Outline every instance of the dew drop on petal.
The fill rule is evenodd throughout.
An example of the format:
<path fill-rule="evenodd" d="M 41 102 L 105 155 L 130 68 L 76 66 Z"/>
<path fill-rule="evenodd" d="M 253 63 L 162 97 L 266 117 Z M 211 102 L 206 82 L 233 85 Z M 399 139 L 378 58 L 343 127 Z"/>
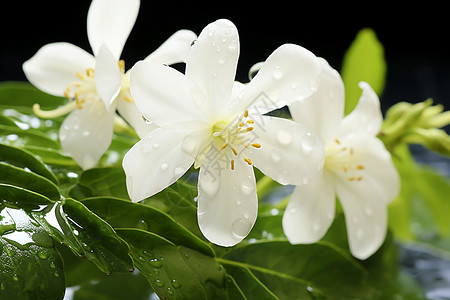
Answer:
<path fill-rule="evenodd" d="M 201 190 L 207 194 L 207 196 L 211 197 L 215 196 L 218 192 L 220 187 L 220 179 L 216 178 L 211 175 L 205 174 L 205 176 L 200 182 L 199 180 Z"/>
<path fill-rule="evenodd" d="M 301 144 L 302 148 L 305 153 L 307 153 L 311 152 L 314 148 L 316 144 L 316 137 L 312 134 L 308 132 L 302 137 Z"/>
<path fill-rule="evenodd" d="M 168 163 L 165 162 L 161 164 L 160 167 L 161 171 L 166 171 L 167 170 L 169 166 Z"/>
<path fill-rule="evenodd" d="M 276 163 L 276 162 L 280 162 L 282 157 L 281 154 L 280 150 L 276 148 L 275 149 L 271 151 L 270 156 L 271 160 Z"/>
<path fill-rule="evenodd" d="M 244 195 L 250 195 L 254 192 L 255 186 L 254 188 L 254 183 L 249 177 L 241 182 L 240 188 Z"/>
<path fill-rule="evenodd" d="M 184 152 L 188 154 L 193 155 L 196 149 L 196 145 L 197 146 L 195 138 L 189 135 L 185 137 L 184 138 L 181 147 Z"/>
<path fill-rule="evenodd" d="M 293 140 L 293 137 L 291 133 L 283 129 L 278 129 L 277 134 L 276 132 L 277 141 L 282 145 L 287 146 L 291 144 Z"/>
<path fill-rule="evenodd" d="M 240 219 L 235 219 L 232 224 L 232 232 L 236 237 L 237 238 L 241 239 L 248 235 L 249 231 L 250 232 L 252 225 L 248 219 L 242 218 L 238 218 Z"/>
<path fill-rule="evenodd" d="M 283 76 L 283 71 L 282 71 L 280 66 L 276 66 L 274 69 L 272 74 L 274 79 L 278 80 L 282 78 Z"/>
<path fill-rule="evenodd" d="M 224 56 L 222 56 L 218 59 L 218 63 L 221 64 L 225 64 L 226 60 Z"/>
<path fill-rule="evenodd" d="M 367 205 L 364 206 L 364 211 L 366 215 L 370 217 L 371 216 L 373 215 L 373 211 L 371 207 Z"/>
<path fill-rule="evenodd" d="M 238 47 L 238 43 L 234 40 L 232 40 L 229 44 L 227 48 L 230 53 L 234 53 L 237 49 Z"/>

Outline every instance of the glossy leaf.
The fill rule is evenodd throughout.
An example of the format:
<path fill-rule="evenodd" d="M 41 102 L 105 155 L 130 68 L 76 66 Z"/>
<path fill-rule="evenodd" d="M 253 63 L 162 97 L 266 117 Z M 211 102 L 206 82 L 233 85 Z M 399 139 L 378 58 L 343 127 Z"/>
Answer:
<path fill-rule="evenodd" d="M 210 256 L 215 255 L 210 246 L 177 222 L 167 214 L 155 208 L 145 205 L 115 198 L 100 197 L 98 198 L 90 198 L 83 200 L 83 204 L 115 228 L 135 228 L 154 233 L 177 245 L 181 245 L 193 249 Z"/>
<path fill-rule="evenodd" d="M 346 99 L 345 110 L 345 114 L 350 113 L 358 102 L 361 94 L 361 90 L 358 85 L 360 81 L 368 82 L 379 97 L 384 89 L 386 79 L 387 67 L 384 55 L 384 50 L 383 45 L 379 42 L 375 33 L 372 29 L 366 28 L 359 31 L 355 39 L 345 54 L 342 64 L 341 75 L 344 82 Z"/>
<path fill-rule="evenodd" d="M 224 269 L 215 261 L 213 257 L 205 255 L 197 251 L 181 246 L 177 246 L 169 241 L 157 235 L 137 229 L 120 229 L 116 231 L 129 243 L 131 249 L 131 253 L 137 267 L 146 277 L 153 289 L 161 299 L 193 299 L 197 300 L 204 299 L 226 299 L 225 289 L 226 279 L 226 274 Z"/>
<path fill-rule="evenodd" d="M 44 230 L 31 218 L 27 214 L 24 210 L 20 209 L 12 208 L 0 205 L 0 299 L 61 299 L 64 294 L 64 275 L 62 261 L 55 248 L 52 240 Z"/>
<path fill-rule="evenodd" d="M 125 179 L 125 174 L 122 168 L 115 168 L 111 167 L 109 168 L 95 168 L 84 171 L 79 178 L 77 185 L 73 187 L 69 193 L 71 197 L 78 199 L 82 199 L 90 197 L 105 196 L 111 196 L 125 199 L 129 199 Z"/>
<path fill-rule="evenodd" d="M 96 264 L 99 269 L 106 273 L 119 272 L 128 272 L 133 271 L 133 265 L 130 257 L 128 245 L 119 237 L 116 234 L 109 224 L 105 222 L 90 211 L 81 203 L 71 199 L 66 199 L 31 212 L 36 221 L 57 241 L 68 246 L 75 254 L 84 259 L 87 259 Z"/>

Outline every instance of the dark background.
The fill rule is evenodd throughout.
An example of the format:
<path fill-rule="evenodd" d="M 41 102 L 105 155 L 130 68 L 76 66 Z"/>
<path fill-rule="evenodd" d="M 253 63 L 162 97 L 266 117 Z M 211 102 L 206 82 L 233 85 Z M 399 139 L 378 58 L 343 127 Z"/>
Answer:
<path fill-rule="evenodd" d="M 247 71 L 254 63 L 264 60 L 275 49 L 283 43 L 296 43 L 324 58 L 339 71 L 344 53 L 360 29 L 367 27 L 374 29 L 379 39 L 383 43 L 388 67 L 388 77 L 385 91 L 381 98 L 384 109 L 393 103 L 400 101 L 417 102 L 430 97 L 437 103 L 443 103 L 448 110 L 450 106 L 450 26 L 446 16 L 447 8 L 423 1 L 417 5 L 392 2 L 388 5 L 381 2 L 361 2 L 349 5 L 343 3 L 330 5 L 325 2 L 284 2 L 278 1 L 264 2 L 234 2 L 218 1 L 199 4 L 187 1 L 180 3 L 170 1 L 160 2 L 141 0 L 141 7 L 136 24 L 129 38 L 122 55 L 128 69 L 137 61 L 146 57 L 173 33 L 182 28 L 189 29 L 198 34 L 209 23 L 219 18 L 228 18 L 236 24 L 240 34 L 241 54 L 238 69 L 237 80 L 247 81 Z M 86 33 L 86 16 L 90 4 L 89 0 L 39 1 L 16 1 L 1 7 L 0 81 L 13 80 L 26 80 L 20 65 L 32 56 L 43 45 L 53 42 L 69 42 L 91 52 Z"/>

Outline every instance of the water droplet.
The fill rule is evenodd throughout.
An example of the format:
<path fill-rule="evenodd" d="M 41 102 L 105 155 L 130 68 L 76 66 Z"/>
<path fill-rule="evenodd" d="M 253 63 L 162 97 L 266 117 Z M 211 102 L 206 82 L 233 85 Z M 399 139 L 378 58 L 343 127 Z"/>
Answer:
<path fill-rule="evenodd" d="M 367 205 L 364 206 L 364 211 L 366 215 L 370 217 L 371 216 L 373 215 L 373 211 L 371 207 Z"/>
<path fill-rule="evenodd" d="M 139 256 L 139 260 L 143 262 L 147 261 L 146 260 L 143 256 Z"/>
<path fill-rule="evenodd" d="M 179 166 L 175 168 L 174 171 L 174 175 L 177 176 L 182 176 L 180 175 L 184 174 L 185 170 L 183 167 Z"/>
<path fill-rule="evenodd" d="M 293 140 L 293 137 L 291 133 L 283 129 L 278 129 L 276 136 L 279 143 L 285 146 L 287 146 L 291 144 Z"/>
<path fill-rule="evenodd" d="M 56 268 L 55 264 L 53 263 L 55 262 L 50 262 L 50 267 L 52 268 Z"/>
<path fill-rule="evenodd" d="M 282 71 L 280 66 L 276 66 L 274 69 L 272 74 L 274 79 L 278 80 L 282 78 L 283 76 L 283 71 Z"/>
<path fill-rule="evenodd" d="M 218 59 L 218 63 L 221 64 L 225 64 L 226 60 L 224 56 L 222 56 Z"/>
<path fill-rule="evenodd" d="M 311 152 L 316 144 L 316 137 L 312 134 L 308 132 L 302 137 L 301 144 L 302 148 L 305 153 L 307 153 Z"/>
<path fill-rule="evenodd" d="M 12 278 L 14 281 L 18 281 L 19 279 L 17 275 L 18 274 L 13 274 Z"/>
<path fill-rule="evenodd" d="M 234 53 L 237 49 L 238 48 L 238 44 L 237 41 L 233 40 L 229 43 L 229 44 L 227 48 L 230 53 Z"/>
<path fill-rule="evenodd" d="M 242 191 L 244 195 L 251 195 L 254 191 L 255 190 L 254 181 L 253 182 L 250 178 L 246 178 L 246 179 L 242 181 L 240 186 Z"/>
<path fill-rule="evenodd" d="M 205 176 L 203 177 L 201 181 L 199 181 L 200 185 L 201 191 L 205 192 L 209 197 L 211 197 L 215 196 L 218 192 L 220 188 L 220 182 L 218 179 L 206 172 Z"/>
<path fill-rule="evenodd" d="M 250 232 L 252 225 L 249 220 L 248 220 L 244 218 L 240 218 L 242 219 L 237 219 L 233 221 L 232 226 L 232 231 L 233 235 L 240 239 L 244 238 Z"/>
<path fill-rule="evenodd" d="M 185 136 L 182 143 L 181 148 L 185 153 L 192 155 L 194 154 L 197 147 L 196 139 L 193 137 L 189 135 L 188 135 L 186 136 Z"/>
<path fill-rule="evenodd" d="M 357 229 L 356 233 L 356 237 L 359 239 L 361 239 L 363 237 L 364 233 L 365 232 L 361 229 Z"/>
<path fill-rule="evenodd" d="M 153 253 L 151 251 L 147 250 L 143 250 L 143 254 L 148 257 L 154 257 Z"/>
<path fill-rule="evenodd" d="M 162 261 L 161 261 L 156 258 L 151 258 L 149 262 L 152 267 L 157 268 L 161 268 L 163 264 Z"/>
<path fill-rule="evenodd" d="M 161 288 L 164 287 L 164 283 L 159 279 L 157 279 L 156 278 L 155 283 L 156 286 Z"/>
<path fill-rule="evenodd" d="M 276 178 L 276 179 L 279 183 L 284 185 L 289 184 L 289 179 L 290 181 L 289 174 L 286 170 L 281 170 L 278 174 Z"/>
<path fill-rule="evenodd" d="M 48 257 L 48 253 L 44 251 L 40 251 L 39 250 L 38 255 L 41 259 L 47 259 Z"/>
<path fill-rule="evenodd" d="M 163 171 L 167 170 L 169 166 L 167 162 L 166 164 L 165 162 L 160 165 L 160 170 Z"/>
<path fill-rule="evenodd" d="M 275 148 L 270 154 L 270 158 L 271 158 L 273 162 L 280 162 L 282 157 L 281 154 L 280 150 L 277 148 Z"/>
<path fill-rule="evenodd" d="M 83 131 L 82 135 L 85 137 L 89 137 L 91 133 L 91 132 L 86 130 L 84 131 Z"/>
<path fill-rule="evenodd" d="M 54 274 L 55 277 L 59 277 L 59 275 L 58 271 L 55 271 Z"/>
<path fill-rule="evenodd" d="M 322 226 L 320 220 L 315 220 L 312 225 L 313 232 L 314 231 L 316 232 L 320 230 Z"/>
<path fill-rule="evenodd" d="M 167 293 L 172 296 L 173 294 L 173 292 L 171 288 L 169 286 L 167 289 Z"/>
<path fill-rule="evenodd" d="M 171 282 L 171 284 L 174 288 L 179 289 L 177 288 L 181 288 L 181 284 L 175 279 L 174 278 Z"/>

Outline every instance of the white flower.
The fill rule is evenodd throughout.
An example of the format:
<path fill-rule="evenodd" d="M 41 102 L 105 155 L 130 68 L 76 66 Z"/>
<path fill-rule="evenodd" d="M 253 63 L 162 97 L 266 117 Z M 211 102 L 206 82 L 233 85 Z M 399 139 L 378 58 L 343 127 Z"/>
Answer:
<path fill-rule="evenodd" d="M 296 187 L 283 217 L 283 227 L 286 235 L 291 243 L 314 243 L 322 238 L 334 219 L 336 193 L 341 203 L 345 214 L 350 250 L 356 258 L 365 259 L 374 253 L 384 241 L 387 229 L 387 205 L 399 192 L 399 177 L 390 155 L 382 143 L 376 136 L 381 127 L 382 119 L 378 97 L 367 83 L 361 82 L 362 95 L 356 108 L 344 118 L 344 86 L 339 74 L 324 61 L 321 61 L 325 66 L 321 75 L 318 91 L 309 98 L 289 106 L 293 119 L 300 122 L 314 132 L 326 147 L 326 156 L 323 170 L 317 177 L 305 184 Z"/>
<path fill-rule="evenodd" d="M 283 184 L 298 183 L 314 175 L 323 164 L 324 154 L 323 148 L 315 137 L 306 131 L 301 125 L 290 120 L 266 116 L 262 114 L 287 104 L 288 99 L 308 97 L 316 87 L 316 81 L 321 67 L 314 55 L 300 46 L 292 45 L 283 45 L 272 54 L 252 81 L 246 85 L 234 81 L 239 53 L 239 39 L 236 27 L 229 20 L 219 20 L 208 25 L 199 36 L 187 58 L 185 75 L 170 67 L 144 62 L 137 63 L 131 71 L 131 93 L 139 110 L 160 127 L 149 134 L 139 142 L 126 154 L 123 164 L 127 177 L 127 187 L 132 201 L 139 201 L 162 190 L 180 178 L 191 166 L 200 167 L 198 189 L 198 220 L 200 229 L 208 240 L 221 246 L 232 246 L 242 240 L 253 227 L 257 214 L 257 197 L 253 165 Z M 297 161 L 299 151 L 306 151 Z"/>
<path fill-rule="evenodd" d="M 34 110 L 37 115 L 46 118 L 54 118 L 71 112 L 61 126 L 59 136 L 62 148 L 65 152 L 69 153 L 82 168 L 87 169 L 95 166 L 100 158 L 108 148 L 112 140 L 114 119 L 116 108 L 120 114 L 136 131 L 141 137 L 156 127 L 146 124 L 132 100 L 129 91 L 129 74 L 125 72 L 124 62 L 119 59 L 126 41 L 136 20 L 140 4 L 140 0 L 93 0 L 89 9 L 87 20 L 87 27 L 88 37 L 94 56 L 73 44 L 65 43 L 54 43 L 43 46 L 34 56 L 23 64 L 23 69 L 29 81 L 44 92 L 58 96 L 64 96 L 70 100 L 69 104 L 54 111 L 47 112 L 40 110 L 39 106 L 35 105 Z M 196 38 L 195 34 L 186 30 L 179 30 L 146 59 L 159 63 L 170 64 L 183 61 L 192 41 Z"/>

